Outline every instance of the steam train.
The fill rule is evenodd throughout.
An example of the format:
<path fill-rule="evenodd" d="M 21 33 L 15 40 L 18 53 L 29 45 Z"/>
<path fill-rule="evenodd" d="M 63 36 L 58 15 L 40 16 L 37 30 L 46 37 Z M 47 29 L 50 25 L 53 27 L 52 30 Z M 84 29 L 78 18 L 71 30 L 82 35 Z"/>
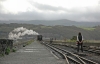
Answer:
<path fill-rule="evenodd" d="M 44 36 L 40 35 L 37 35 L 37 39 L 38 41 L 42 41 L 43 40 L 42 37 Z"/>

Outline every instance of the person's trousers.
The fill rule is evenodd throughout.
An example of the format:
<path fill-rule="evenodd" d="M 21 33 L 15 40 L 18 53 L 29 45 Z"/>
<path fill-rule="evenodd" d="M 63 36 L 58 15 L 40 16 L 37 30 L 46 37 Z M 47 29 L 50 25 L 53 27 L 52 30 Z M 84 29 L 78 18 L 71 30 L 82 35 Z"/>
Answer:
<path fill-rule="evenodd" d="M 81 49 L 82 53 L 83 51 L 83 43 L 78 43 L 77 47 L 77 51 L 78 53 L 80 49 Z M 80 47 L 81 47 L 81 48 L 80 48 Z"/>

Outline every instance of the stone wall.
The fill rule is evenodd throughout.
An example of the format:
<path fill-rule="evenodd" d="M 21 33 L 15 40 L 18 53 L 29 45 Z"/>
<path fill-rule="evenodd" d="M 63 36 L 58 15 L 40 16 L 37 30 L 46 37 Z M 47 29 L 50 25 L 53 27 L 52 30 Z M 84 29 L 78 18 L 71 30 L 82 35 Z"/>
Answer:
<path fill-rule="evenodd" d="M 13 40 L 7 39 L 0 39 L 0 54 L 5 54 L 5 50 L 8 48 L 12 49 L 13 47 Z"/>

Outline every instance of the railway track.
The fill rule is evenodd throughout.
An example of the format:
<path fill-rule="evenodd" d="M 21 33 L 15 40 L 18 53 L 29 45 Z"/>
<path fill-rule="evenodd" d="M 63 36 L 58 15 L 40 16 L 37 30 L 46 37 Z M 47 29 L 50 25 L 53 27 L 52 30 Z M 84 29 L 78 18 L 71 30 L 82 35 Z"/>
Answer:
<path fill-rule="evenodd" d="M 41 44 L 43 44 L 47 47 L 53 50 L 62 56 L 62 58 L 66 60 L 66 64 L 100 64 L 98 63 L 93 61 L 80 56 L 69 51 L 65 50 L 61 48 L 59 48 L 55 46 L 49 44 L 43 43 Z"/>
<path fill-rule="evenodd" d="M 87 48 L 83 50 L 93 54 L 100 55 L 100 49 L 90 49 Z M 58 44 L 53 44 L 56 45 L 63 46 L 75 49 L 78 47 L 75 46 L 70 46 Z"/>

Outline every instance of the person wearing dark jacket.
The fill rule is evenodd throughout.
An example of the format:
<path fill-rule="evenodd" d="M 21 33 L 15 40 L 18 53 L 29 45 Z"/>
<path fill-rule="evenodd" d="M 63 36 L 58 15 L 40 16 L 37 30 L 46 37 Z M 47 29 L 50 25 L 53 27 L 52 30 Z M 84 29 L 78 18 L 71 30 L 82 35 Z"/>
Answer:
<path fill-rule="evenodd" d="M 77 51 L 78 53 L 81 45 L 81 50 L 83 53 L 83 37 L 81 33 L 82 32 L 79 32 L 77 38 Z"/>

